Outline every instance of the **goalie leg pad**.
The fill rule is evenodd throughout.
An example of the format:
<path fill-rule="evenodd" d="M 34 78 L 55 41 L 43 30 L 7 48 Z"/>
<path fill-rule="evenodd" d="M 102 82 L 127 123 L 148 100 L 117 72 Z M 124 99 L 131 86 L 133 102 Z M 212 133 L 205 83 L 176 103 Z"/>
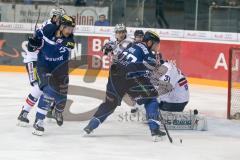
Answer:
<path fill-rule="evenodd" d="M 185 107 L 188 103 L 189 102 L 179 103 L 172 103 L 166 102 L 162 102 L 158 104 L 160 105 L 159 106 L 160 110 L 172 112 L 183 112 L 183 111 Z"/>

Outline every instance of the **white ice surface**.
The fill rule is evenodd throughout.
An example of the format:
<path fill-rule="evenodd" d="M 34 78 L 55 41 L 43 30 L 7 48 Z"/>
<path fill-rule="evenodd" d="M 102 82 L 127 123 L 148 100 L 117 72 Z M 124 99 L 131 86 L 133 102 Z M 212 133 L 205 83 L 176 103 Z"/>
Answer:
<path fill-rule="evenodd" d="M 191 98 L 186 110 L 197 108 L 200 112 L 208 117 L 209 131 L 202 132 L 200 131 L 169 131 L 176 142 L 179 138 L 183 139 L 183 144 L 170 144 L 167 140 L 156 143 L 152 142 L 147 126 L 139 122 L 119 122 L 118 115 L 131 109 L 124 104 L 116 110 L 116 112 L 103 124 L 97 129 L 91 137 L 82 137 L 82 128 L 88 123 L 86 122 L 64 122 L 63 126 L 59 127 L 54 123 L 46 123 L 46 132 L 44 136 L 40 137 L 31 135 L 32 127 L 24 128 L 20 128 L 16 126 L 16 120 L 19 113 L 25 97 L 28 93 L 30 88 L 28 83 L 26 74 L 10 73 L 0 73 L 0 160 L 86 160 L 166 160 L 240 160 L 240 123 L 237 121 L 232 121 L 226 120 L 226 110 L 227 92 L 225 88 L 221 88 L 201 86 L 194 85 L 190 86 Z M 81 112 L 98 105 L 101 101 L 82 97 L 71 97 L 75 100 L 73 112 Z M 78 76 L 72 76 L 70 82 L 72 84 L 82 85 L 97 89 L 105 90 L 106 79 L 102 78 L 97 79 L 96 83 L 87 84 L 82 81 L 82 77 Z M 33 109 L 30 114 L 31 125 L 34 119 L 35 109 Z"/>

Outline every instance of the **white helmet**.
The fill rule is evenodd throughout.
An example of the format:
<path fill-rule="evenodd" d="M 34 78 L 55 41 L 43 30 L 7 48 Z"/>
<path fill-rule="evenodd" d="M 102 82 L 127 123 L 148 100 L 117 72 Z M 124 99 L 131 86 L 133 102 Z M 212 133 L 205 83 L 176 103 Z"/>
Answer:
<path fill-rule="evenodd" d="M 62 8 L 58 8 L 60 9 L 53 8 L 50 12 L 50 18 L 52 18 L 54 16 L 61 16 L 65 14 L 65 10 Z"/>
<path fill-rule="evenodd" d="M 127 32 L 126 27 L 124 24 L 116 24 L 115 28 L 114 29 L 115 33 L 116 32 L 122 31 Z"/>
<path fill-rule="evenodd" d="M 60 10 L 62 15 L 63 15 L 67 14 L 65 10 L 63 8 L 59 8 L 59 10 Z"/>

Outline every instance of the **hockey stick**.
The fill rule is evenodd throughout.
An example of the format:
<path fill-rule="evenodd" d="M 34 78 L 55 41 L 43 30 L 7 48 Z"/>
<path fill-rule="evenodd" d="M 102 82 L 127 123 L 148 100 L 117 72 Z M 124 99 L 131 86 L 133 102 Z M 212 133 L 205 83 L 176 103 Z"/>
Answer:
<path fill-rule="evenodd" d="M 163 125 L 166 132 L 168 138 L 171 144 L 172 143 L 173 143 L 172 137 L 170 135 L 165 123 L 161 113 L 159 109 L 159 113 L 161 124 Z M 137 78 L 134 78 L 134 80 L 142 89 L 148 96 L 150 96 L 149 92 L 147 90 L 142 84 L 143 83 L 139 82 Z M 157 123 L 159 124 L 157 125 L 160 125 L 159 122 L 154 121 Z"/>
<path fill-rule="evenodd" d="M 167 127 L 165 123 L 160 110 L 159 109 L 159 113 L 161 124 L 163 125 L 167 135 L 170 142 L 171 143 L 173 143 L 172 137 L 170 135 Z"/>
<path fill-rule="evenodd" d="M 41 11 L 39 7 L 39 10 L 38 15 L 35 25 L 35 29 L 34 29 L 36 32 L 38 22 L 40 18 L 40 15 Z"/>
<path fill-rule="evenodd" d="M 172 137 L 170 135 L 167 127 L 165 123 L 160 110 L 159 111 L 159 115 L 161 124 L 163 125 L 165 130 L 170 143 L 173 143 Z M 134 78 L 134 80 L 142 89 L 149 97 L 150 95 L 146 88 L 143 86 L 141 82 L 139 82 L 137 78 Z M 156 56 L 157 65 L 158 64 L 160 64 L 160 59 L 161 59 L 158 53 Z M 159 122 L 155 122 L 158 123 L 160 126 Z"/>

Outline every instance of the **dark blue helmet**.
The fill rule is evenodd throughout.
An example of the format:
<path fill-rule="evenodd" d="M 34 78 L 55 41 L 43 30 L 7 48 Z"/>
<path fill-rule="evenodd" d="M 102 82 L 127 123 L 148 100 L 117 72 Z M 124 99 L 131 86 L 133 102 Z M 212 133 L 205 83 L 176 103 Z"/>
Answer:
<path fill-rule="evenodd" d="M 158 42 L 160 42 L 160 38 L 158 34 L 155 32 L 151 31 L 147 31 L 144 35 L 143 40 L 143 42 L 146 42 L 150 40 L 154 42 L 160 43 Z"/>
<path fill-rule="evenodd" d="M 138 36 L 142 36 L 143 38 L 144 34 L 143 30 L 136 30 L 134 33 L 134 37 Z"/>

